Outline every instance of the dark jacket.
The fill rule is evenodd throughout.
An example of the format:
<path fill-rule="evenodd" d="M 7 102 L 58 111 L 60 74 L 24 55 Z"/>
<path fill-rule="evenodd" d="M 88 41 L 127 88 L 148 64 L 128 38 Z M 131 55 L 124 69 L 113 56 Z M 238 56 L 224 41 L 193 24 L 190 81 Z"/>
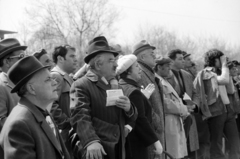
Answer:
<path fill-rule="evenodd" d="M 124 144 L 125 146 L 124 127 L 125 123 L 129 121 L 133 121 L 136 119 L 137 115 L 134 107 L 132 105 L 131 111 L 134 113 L 129 116 L 121 109 L 115 106 L 106 106 L 106 96 L 107 98 L 106 90 L 111 89 L 110 85 L 106 85 L 99 77 L 90 70 L 89 70 L 85 76 L 79 79 L 73 83 L 70 93 L 72 114 L 71 119 L 71 123 L 80 140 L 85 152 L 87 146 L 92 142 L 97 141 L 101 143 L 107 154 L 108 158 L 114 159 L 117 157 L 120 159 L 125 159 L 125 151 Z"/>
<path fill-rule="evenodd" d="M 60 159 L 64 158 L 66 159 L 70 159 L 69 155 L 64 144 L 62 139 L 58 132 L 56 125 L 55 124 L 56 132 L 56 137 L 48 124 L 44 116 L 37 107 L 25 98 L 21 98 L 17 106 L 15 106 L 5 123 L 3 127 L 2 131 L 0 135 L 0 144 L 4 151 L 4 159 L 34 159 L 32 158 L 39 159 Z M 3 158 L 1 155 L 0 158 Z"/>
<path fill-rule="evenodd" d="M 0 72 L 0 132 L 7 118 L 14 106 L 16 106 L 19 100 L 19 98 L 17 94 L 15 93 L 11 93 L 11 91 L 14 85 L 12 83 L 8 78 L 6 73 L 2 72 L 1 74 Z"/>
<path fill-rule="evenodd" d="M 130 101 L 136 106 L 138 112 L 138 116 L 133 129 L 128 136 L 127 140 L 129 145 L 129 154 L 127 154 L 128 157 L 134 159 L 145 159 L 149 156 L 148 155 L 147 147 L 158 141 L 158 139 L 152 127 L 152 107 L 150 103 L 146 97 L 141 93 L 140 88 L 136 82 L 130 79 L 125 78 L 127 79 L 121 79 L 119 80 L 119 84 L 123 90 L 124 94 L 129 97 Z"/>

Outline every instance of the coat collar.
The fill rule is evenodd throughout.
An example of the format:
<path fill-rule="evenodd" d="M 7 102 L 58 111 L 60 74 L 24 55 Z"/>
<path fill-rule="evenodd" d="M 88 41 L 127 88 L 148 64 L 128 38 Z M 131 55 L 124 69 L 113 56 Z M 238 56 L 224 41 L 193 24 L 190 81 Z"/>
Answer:
<path fill-rule="evenodd" d="M 19 104 L 20 106 L 24 107 L 30 111 L 40 125 L 46 135 L 51 142 L 60 154 L 62 157 L 63 155 L 62 149 L 60 143 L 57 139 L 52 130 L 46 121 L 45 117 L 44 116 L 37 107 L 37 106 L 32 103 L 27 99 L 23 97 L 23 98 L 20 99 Z M 54 123 L 56 128 L 57 128 L 56 124 Z M 58 130 L 56 130 L 57 132 L 58 134 Z"/>
<path fill-rule="evenodd" d="M 56 65 L 52 70 L 53 72 L 57 72 L 64 76 L 64 75 L 67 73 L 63 71 L 60 67 Z"/>
<path fill-rule="evenodd" d="M 94 83 L 96 83 L 97 86 L 104 90 L 108 90 L 112 88 L 111 87 L 104 77 L 101 78 L 101 77 L 97 75 L 91 70 L 90 70 L 85 74 L 87 75 L 85 75 L 87 79 Z"/>
<path fill-rule="evenodd" d="M 141 88 L 137 82 L 131 79 L 127 78 L 122 78 L 119 80 L 119 84 L 122 85 L 128 85 L 126 84 L 134 85 L 132 86 L 139 88 L 137 89 L 141 89 Z"/>
<path fill-rule="evenodd" d="M 144 62 L 138 61 L 142 71 L 142 73 L 145 73 L 147 77 L 151 80 L 152 84 L 153 83 L 157 82 L 155 80 L 155 76 L 153 70 L 152 72 L 152 68 L 151 70 L 150 67 L 143 63 Z"/>
<path fill-rule="evenodd" d="M 53 72 L 57 72 L 62 75 L 64 79 L 68 82 L 70 86 L 72 85 L 73 81 L 70 76 L 59 67 L 57 66 L 56 66 L 50 71 Z"/>
<path fill-rule="evenodd" d="M 1 80 L 4 84 L 5 82 L 5 86 L 6 84 L 11 90 L 14 86 L 14 85 L 10 80 L 8 77 L 8 76 L 5 72 L 1 72 L 3 73 L 0 73 L 0 82 Z"/>
<path fill-rule="evenodd" d="M 167 87 L 168 90 L 170 90 L 170 92 L 174 95 L 179 99 L 180 99 L 179 95 L 177 93 L 170 83 L 165 79 L 157 74 L 155 74 L 157 78 L 159 78 L 161 82 L 164 87 Z"/>

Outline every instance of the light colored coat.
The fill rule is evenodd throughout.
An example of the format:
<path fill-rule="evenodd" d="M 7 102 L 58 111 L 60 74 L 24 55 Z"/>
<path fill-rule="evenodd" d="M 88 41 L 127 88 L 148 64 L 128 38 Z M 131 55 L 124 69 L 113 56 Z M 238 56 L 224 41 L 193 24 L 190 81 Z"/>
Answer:
<path fill-rule="evenodd" d="M 187 72 L 185 70 L 181 70 L 181 73 L 185 90 L 187 94 L 191 97 L 192 101 L 198 106 L 200 105 L 199 102 L 200 104 L 199 94 L 198 94 L 193 86 L 193 79 L 191 75 Z M 192 120 L 193 122 L 190 128 L 189 135 L 190 151 L 195 151 L 199 149 L 198 133 L 197 128 L 196 121 L 194 115 L 191 115 Z M 172 72 L 170 73 L 171 75 L 167 78 L 168 82 L 169 80 L 173 80 L 174 77 Z M 174 86 L 173 87 L 174 89 Z"/>
<path fill-rule="evenodd" d="M 170 83 L 161 77 L 157 75 L 156 75 L 160 80 L 161 83 L 163 87 L 164 99 L 165 120 L 165 127 L 166 147 L 166 151 L 170 154 L 175 158 L 182 158 L 187 155 L 187 150 L 185 133 L 183 125 L 183 117 L 189 115 L 187 108 L 182 102 L 181 98 L 179 97 L 177 93 L 173 88 Z"/>

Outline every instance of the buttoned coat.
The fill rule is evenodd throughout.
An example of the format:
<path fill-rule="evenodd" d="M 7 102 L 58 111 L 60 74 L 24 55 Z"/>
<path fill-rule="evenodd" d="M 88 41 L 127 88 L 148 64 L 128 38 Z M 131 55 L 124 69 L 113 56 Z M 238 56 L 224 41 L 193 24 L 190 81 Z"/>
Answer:
<path fill-rule="evenodd" d="M 119 84 L 123 90 L 124 94 L 129 97 L 130 101 L 136 106 L 138 112 L 138 116 L 135 122 L 134 123 L 133 129 L 128 135 L 127 139 L 129 147 L 129 152 L 127 156 L 131 159 L 146 159 L 148 156 L 148 146 L 152 145 L 157 141 L 159 140 L 153 129 L 152 124 L 152 107 L 148 99 L 141 93 L 140 88 L 136 82 L 132 80 L 127 78 L 124 78 L 119 80 Z"/>
<path fill-rule="evenodd" d="M 191 98 L 194 103 L 198 106 L 199 106 L 199 94 L 198 94 L 193 86 L 193 79 L 192 75 L 187 72 L 186 71 L 181 69 L 180 71 L 180 75 L 182 78 L 183 83 L 185 91 Z M 193 122 L 190 128 L 189 135 L 190 150 L 193 151 L 195 151 L 200 148 L 199 147 L 198 135 L 196 121 L 194 115 L 191 115 L 192 120 Z M 174 76 L 172 72 L 171 72 L 169 77 L 165 79 L 168 79 L 166 80 L 170 81 L 174 80 Z M 175 89 L 175 87 L 173 84 L 173 88 Z M 169 83 L 173 83 L 175 82 L 171 82 Z"/>
<path fill-rule="evenodd" d="M 9 159 L 61 159 L 65 158 L 66 159 L 70 159 L 69 155 L 66 149 L 62 139 L 58 132 L 58 129 L 56 128 L 56 137 L 48 124 L 44 116 L 37 107 L 25 98 L 21 98 L 17 106 L 15 106 L 10 114 L 3 127 L 2 131 L 0 135 L 0 143 L 1 147 L 4 151 L 4 157 L 0 155 L 0 158 Z"/>
<path fill-rule="evenodd" d="M 6 73 L 2 72 L 1 74 L 0 72 L 0 132 L 7 118 L 14 106 L 16 106 L 19 100 L 19 98 L 17 94 L 15 93 L 11 93 L 11 91 L 14 85 L 12 83 L 8 78 Z"/>
<path fill-rule="evenodd" d="M 164 100 L 165 120 L 165 126 L 166 146 L 166 151 L 170 154 L 175 158 L 182 158 L 186 156 L 187 156 L 187 145 L 184 128 L 183 125 L 183 117 L 189 115 L 188 112 L 187 107 L 183 104 L 181 99 L 168 81 L 161 77 L 157 75 L 156 75 L 160 80 L 161 84 L 162 82 L 164 96 Z"/>
<path fill-rule="evenodd" d="M 131 116 L 127 116 L 123 110 L 115 106 L 106 106 L 106 98 L 107 96 L 106 91 L 112 88 L 110 85 L 106 85 L 99 77 L 90 70 L 89 70 L 85 76 L 79 79 L 73 83 L 70 93 L 72 114 L 71 119 L 71 123 L 80 140 L 81 144 L 84 149 L 83 152 L 83 156 L 86 151 L 86 147 L 91 143 L 96 141 L 101 143 L 106 153 L 108 158 L 115 159 L 117 155 L 119 159 L 125 159 L 125 151 L 124 144 L 125 146 L 124 127 L 125 123 L 130 122 L 135 120 L 137 116 L 134 106 L 132 106 L 132 110 L 133 114 Z"/>
<path fill-rule="evenodd" d="M 165 146 L 164 125 L 164 116 L 163 101 L 163 97 L 162 86 L 160 86 L 157 78 L 156 78 L 154 73 L 152 69 L 151 71 L 145 63 L 139 62 L 139 64 L 141 68 L 141 79 L 140 83 L 144 88 L 147 87 L 148 84 L 153 83 L 155 86 L 155 90 L 150 97 L 149 100 L 152 106 L 153 111 L 152 112 L 152 124 L 153 128 L 159 139 L 162 144 L 164 150 Z M 150 156 L 148 157 L 153 158 L 154 156 L 154 154 L 150 154 Z M 153 146 L 151 146 L 150 151 L 151 152 L 153 152 Z"/>

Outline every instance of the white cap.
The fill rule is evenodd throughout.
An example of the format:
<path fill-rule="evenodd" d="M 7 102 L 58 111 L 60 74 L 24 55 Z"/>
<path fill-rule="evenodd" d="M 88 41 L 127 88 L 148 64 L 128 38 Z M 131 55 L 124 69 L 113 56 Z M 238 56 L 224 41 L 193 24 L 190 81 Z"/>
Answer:
<path fill-rule="evenodd" d="M 131 54 L 127 55 L 125 55 L 119 58 L 117 62 L 118 66 L 116 69 L 116 74 L 119 75 L 125 71 L 133 64 L 137 61 L 137 57 L 135 55 Z"/>

